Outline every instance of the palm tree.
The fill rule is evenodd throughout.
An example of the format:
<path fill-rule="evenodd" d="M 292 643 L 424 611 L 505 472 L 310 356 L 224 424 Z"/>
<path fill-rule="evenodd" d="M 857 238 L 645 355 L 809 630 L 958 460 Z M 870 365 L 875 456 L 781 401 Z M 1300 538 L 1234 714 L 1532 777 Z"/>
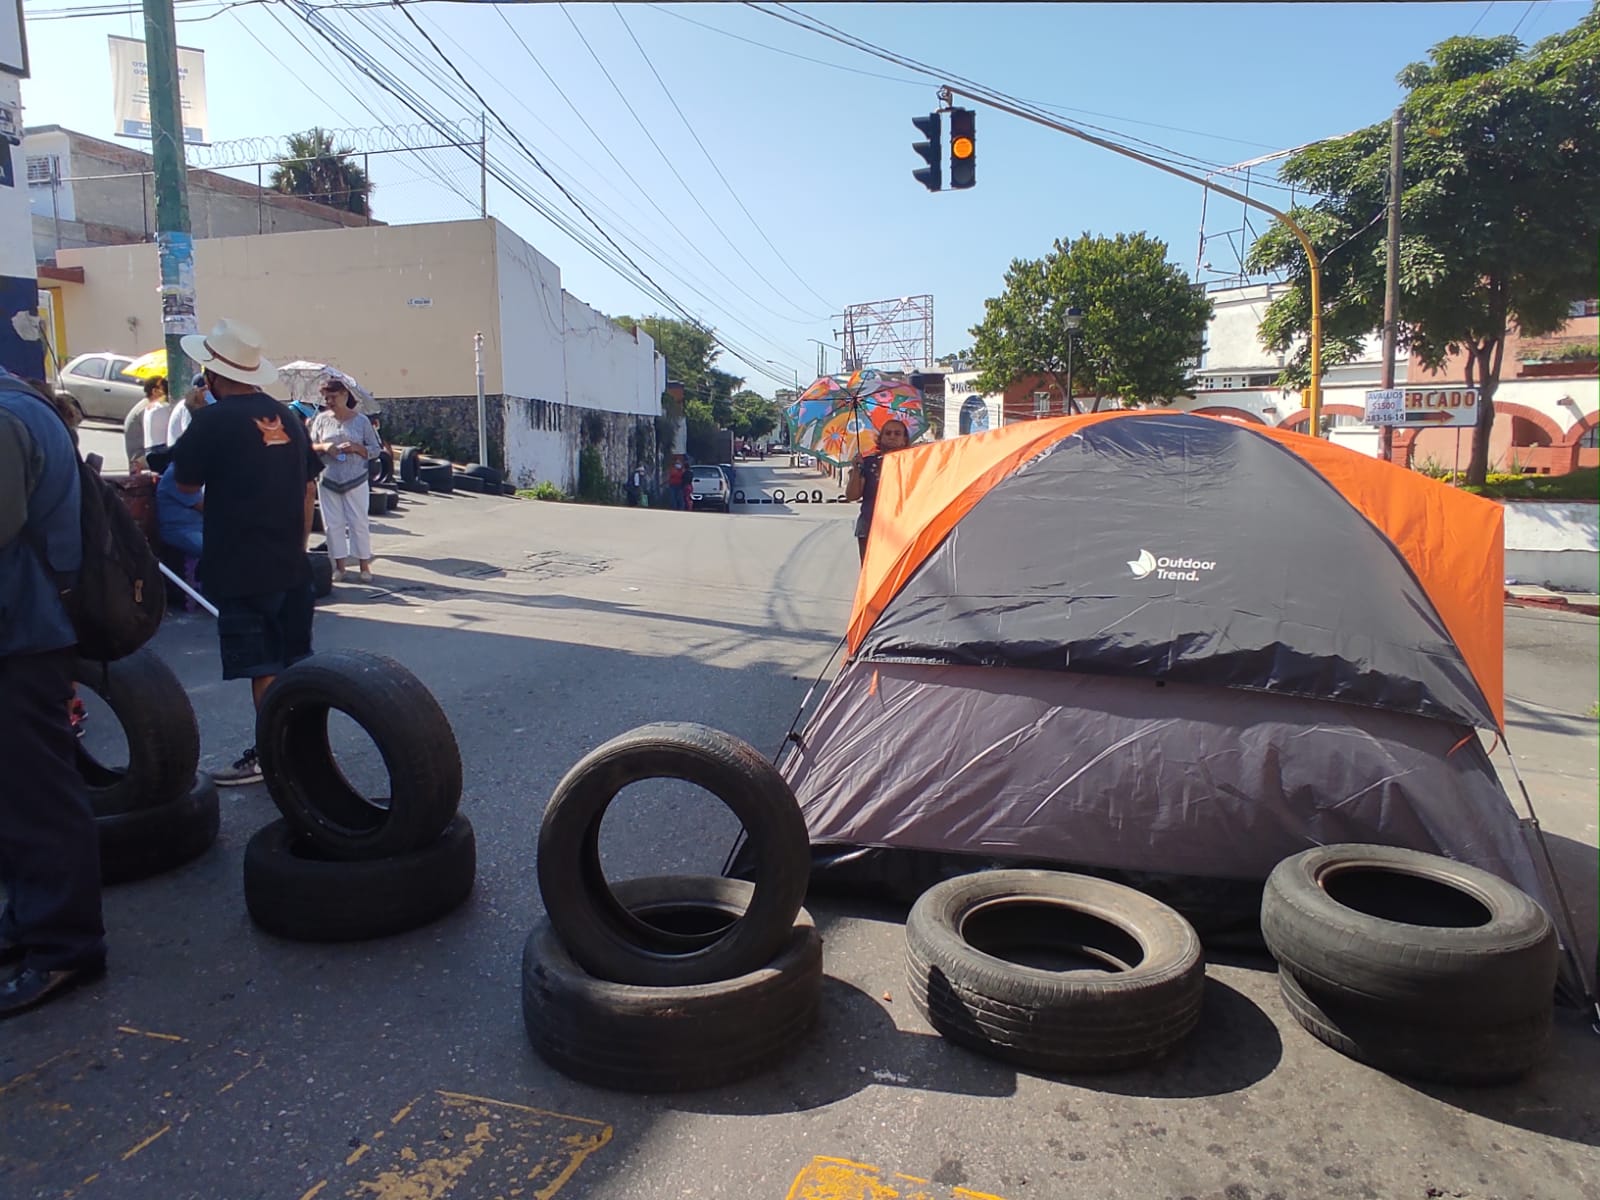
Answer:
<path fill-rule="evenodd" d="M 331 134 L 318 127 L 305 133 L 291 135 L 287 140 L 287 154 L 272 171 L 270 187 L 280 193 L 302 196 L 330 207 L 370 217 L 370 196 L 374 186 L 365 171 L 350 159 L 354 151 L 349 147 L 335 149 Z"/>

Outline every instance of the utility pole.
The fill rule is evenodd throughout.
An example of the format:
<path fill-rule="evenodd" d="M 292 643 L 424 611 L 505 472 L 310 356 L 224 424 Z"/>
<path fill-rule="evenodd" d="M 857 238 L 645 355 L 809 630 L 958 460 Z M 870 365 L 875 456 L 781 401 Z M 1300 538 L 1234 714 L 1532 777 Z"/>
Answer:
<path fill-rule="evenodd" d="M 487 213 L 488 166 L 487 157 L 487 114 L 480 113 L 480 139 L 479 143 L 480 159 L 480 219 L 486 219 Z"/>
<path fill-rule="evenodd" d="M 478 434 L 478 462 L 487 466 L 489 461 L 487 432 L 487 413 L 485 391 L 483 360 L 482 354 L 484 339 L 482 332 L 475 332 L 474 337 L 474 347 L 476 382 Z"/>
<path fill-rule="evenodd" d="M 1391 150 L 1388 180 L 1387 245 L 1386 280 L 1382 349 L 1382 388 L 1387 390 L 1395 387 L 1398 325 L 1399 275 L 1403 142 L 1405 122 L 1403 111 L 1397 107 L 1393 115 L 1391 127 Z M 1381 458 L 1387 462 L 1392 461 L 1393 445 L 1393 425 L 1384 424 L 1381 431 Z"/>
<path fill-rule="evenodd" d="M 173 0 L 144 0 L 146 64 L 151 120 L 156 199 L 157 248 L 160 265 L 163 323 L 167 352 L 167 375 L 170 394 L 180 396 L 187 390 L 183 385 L 190 375 L 189 364 L 181 346 L 181 336 L 198 332 L 194 278 L 194 257 L 190 226 Z"/>

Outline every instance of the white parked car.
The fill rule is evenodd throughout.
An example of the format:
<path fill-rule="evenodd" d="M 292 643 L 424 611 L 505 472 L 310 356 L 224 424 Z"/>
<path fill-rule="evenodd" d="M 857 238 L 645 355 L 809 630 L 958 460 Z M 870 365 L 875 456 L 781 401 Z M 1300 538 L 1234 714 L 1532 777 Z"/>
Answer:
<path fill-rule="evenodd" d="M 731 512 L 731 491 L 727 476 L 720 467 L 713 465 L 697 465 L 692 467 L 691 489 L 694 509 L 717 508 L 724 512 Z"/>
<path fill-rule="evenodd" d="M 85 417 L 123 421 L 131 409 L 144 398 L 142 380 L 124 373 L 133 361 L 130 357 L 102 352 L 78 355 L 61 370 L 58 382 L 58 391 L 70 394 Z"/>

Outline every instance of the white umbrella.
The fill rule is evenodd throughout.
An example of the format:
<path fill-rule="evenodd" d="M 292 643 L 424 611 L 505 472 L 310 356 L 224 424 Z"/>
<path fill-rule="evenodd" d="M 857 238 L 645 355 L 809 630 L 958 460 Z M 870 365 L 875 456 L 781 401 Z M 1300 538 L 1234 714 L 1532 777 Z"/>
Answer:
<path fill-rule="evenodd" d="M 324 380 L 330 379 L 342 383 L 370 412 L 378 407 L 373 395 L 350 374 L 330 365 L 306 360 L 298 360 L 279 367 L 278 372 L 280 380 L 290 388 L 291 398 L 315 405 L 317 401 L 316 393 Z"/>

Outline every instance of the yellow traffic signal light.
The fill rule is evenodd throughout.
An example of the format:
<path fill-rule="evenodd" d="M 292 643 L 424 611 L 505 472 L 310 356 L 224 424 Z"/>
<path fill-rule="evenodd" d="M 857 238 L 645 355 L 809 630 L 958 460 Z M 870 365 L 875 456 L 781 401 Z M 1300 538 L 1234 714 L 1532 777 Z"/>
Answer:
<path fill-rule="evenodd" d="M 975 114 L 972 109 L 952 108 L 950 112 L 950 188 L 955 189 L 971 188 L 975 183 Z"/>

